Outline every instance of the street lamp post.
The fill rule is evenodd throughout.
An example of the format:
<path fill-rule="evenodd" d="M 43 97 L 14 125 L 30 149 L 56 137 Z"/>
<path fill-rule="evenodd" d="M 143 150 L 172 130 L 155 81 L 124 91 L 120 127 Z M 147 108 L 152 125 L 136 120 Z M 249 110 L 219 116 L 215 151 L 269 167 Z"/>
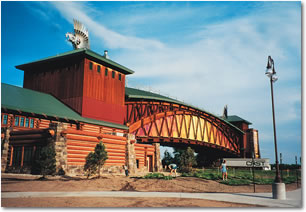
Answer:
<path fill-rule="evenodd" d="M 269 57 L 268 55 L 268 60 L 266 72 L 267 77 L 269 77 L 271 86 L 271 90 L 272 108 L 273 123 L 274 137 L 275 153 L 276 173 L 275 179 L 273 185 L 272 183 L 272 188 L 273 198 L 276 199 L 286 199 L 285 192 L 285 187 L 284 183 L 282 183 L 280 175 L 279 166 L 278 156 L 277 149 L 277 140 L 276 135 L 275 118 L 274 103 L 273 88 L 273 83 L 277 81 L 278 77 L 276 75 L 274 64 L 274 62 L 270 55 Z"/>

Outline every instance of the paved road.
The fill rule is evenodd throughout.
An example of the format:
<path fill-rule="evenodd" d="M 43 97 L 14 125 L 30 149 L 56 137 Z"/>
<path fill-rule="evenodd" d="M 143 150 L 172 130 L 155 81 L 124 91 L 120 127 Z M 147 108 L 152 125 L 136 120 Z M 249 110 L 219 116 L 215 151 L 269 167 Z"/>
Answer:
<path fill-rule="evenodd" d="M 118 191 L 97 191 L 75 192 L 2 192 L 1 194 L 2 198 L 14 198 L 45 197 L 109 197 L 163 197 L 186 198 L 191 198 L 212 200 L 229 202 L 250 204 L 266 206 L 271 207 L 302 207 L 302 189 L 296 189 L 298 190 L 286 192 L 287 198 L 286 200 L 278 200 L 272 199 L 272 193 L 187 193 L 165 192 L 140 192 Z"/>

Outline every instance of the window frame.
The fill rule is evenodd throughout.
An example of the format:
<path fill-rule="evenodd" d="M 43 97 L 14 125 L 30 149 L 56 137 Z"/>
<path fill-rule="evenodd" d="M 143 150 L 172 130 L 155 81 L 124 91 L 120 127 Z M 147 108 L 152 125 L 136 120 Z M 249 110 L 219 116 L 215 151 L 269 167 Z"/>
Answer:
<path fill-rule="evenodd" d="M 14 119 L 14 125 L 12 126 L 18 127 L 19 126 L 20 116 L 15 116 Z M 17 124 L 16 122 L 17 120 Z"/>
<path fill-rule="evenodd" d="M 2 121 L 1 119 L 2 123 L 0 124 L 4 125 L 7 125 L 8 123 L 8 118 L 9 118 L 8 114 L 2 114 Z M 6 117 L 6 118 L 5 119 L 5 117 Z"/>
<path fill-rule="evenodd" d="M 30 118 L 30 123 L 29 128 L 34 128 L 35 123 L 34 119 Z"/>
<path fill-rule="evenodd" d="M 25 117 L 21 116 L 20 117 L 19 126 L 22 127 L 26 126 L 25 125 Z"/>

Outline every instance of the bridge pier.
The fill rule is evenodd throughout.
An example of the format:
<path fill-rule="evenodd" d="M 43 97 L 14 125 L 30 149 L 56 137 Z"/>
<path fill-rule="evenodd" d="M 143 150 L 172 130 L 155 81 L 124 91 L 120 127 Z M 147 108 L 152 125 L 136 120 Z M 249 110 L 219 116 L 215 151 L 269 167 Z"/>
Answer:
<path fill-rule="evenodd" d="M 160 172 L 163 171 L 161 160 L 160 155 L 160 145 L 159 143 L 155 143 L 153 144 L 155 148 L 155 167 L 154 167 L 156 172 Z"/>
<path fill-rule="evenodd" d="M 126 158 L 127 164 L 130 174 L 136 174 L 137 170 L 136 160 L 135 147 L 134 145 L 135 141 L 135 136 L 132 134 L 128 134 L 127 147 Z"/>

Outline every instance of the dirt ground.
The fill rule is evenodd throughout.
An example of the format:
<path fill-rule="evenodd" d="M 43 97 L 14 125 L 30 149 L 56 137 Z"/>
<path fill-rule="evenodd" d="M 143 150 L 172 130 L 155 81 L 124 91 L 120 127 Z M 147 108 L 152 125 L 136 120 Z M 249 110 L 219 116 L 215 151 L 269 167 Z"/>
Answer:
<path fill-rule="evenodd" d="M 102 197 L 104 198 L 92 197 L 81 198 L 75 197 L 68 198 L 19 198 L 17 204 L 15 199 L 2 199 L 2 207 L 49 207 L 47 208 L 59 207 L 63 208 L 64 207 L 95 207 L 114 208 L 112 207 L 121 208 L 137 208 L 148 207 L 152 208 L 177 207 L 189 207 L 187 208 L 196 207 L 232 207 L 236 208 L 241 207 L 254 207 L 254 205 L 241 204 L 224 202 L 208 200 L 199 199 L 177 198 L 128 198 L 126 197 L 122 198 Z"/>
<path fill-rule="evenodd" d="M 66 176 L 58 177 L 50 177 L 46 180 L 38 180 L 37 176 L 3 175 L 1 179 L 1 191 L 3 192 L 50 191 L 120 191 L 175 192 L 219 192 L 242 193 L 253 192 L 253 185 L 243 186 L 229 186 L 213 181 L 190 177 L 178 177 L 172 180 L 150 179 L 141 179 L 136 177 L 114 176 L 104 176 L 99 179 L 95 178 L 89 180 L 84 177 L 70 177 Z M 2 199 L 1 203 L 2 207 L 250 207 L 250 205 L 221 202 L 197 199 L 179 199 L 179 202 L 173 198 L 96 198 L 92 197 L 80 198 L 19 198 L 17 202 L 16 199 Z M 272 185 L 256 185 L 256 192 L 272 192 Z M 296 184 L 290 184 L 285 186 L 287 191 L 294 190 L 297 188 Z"/>

